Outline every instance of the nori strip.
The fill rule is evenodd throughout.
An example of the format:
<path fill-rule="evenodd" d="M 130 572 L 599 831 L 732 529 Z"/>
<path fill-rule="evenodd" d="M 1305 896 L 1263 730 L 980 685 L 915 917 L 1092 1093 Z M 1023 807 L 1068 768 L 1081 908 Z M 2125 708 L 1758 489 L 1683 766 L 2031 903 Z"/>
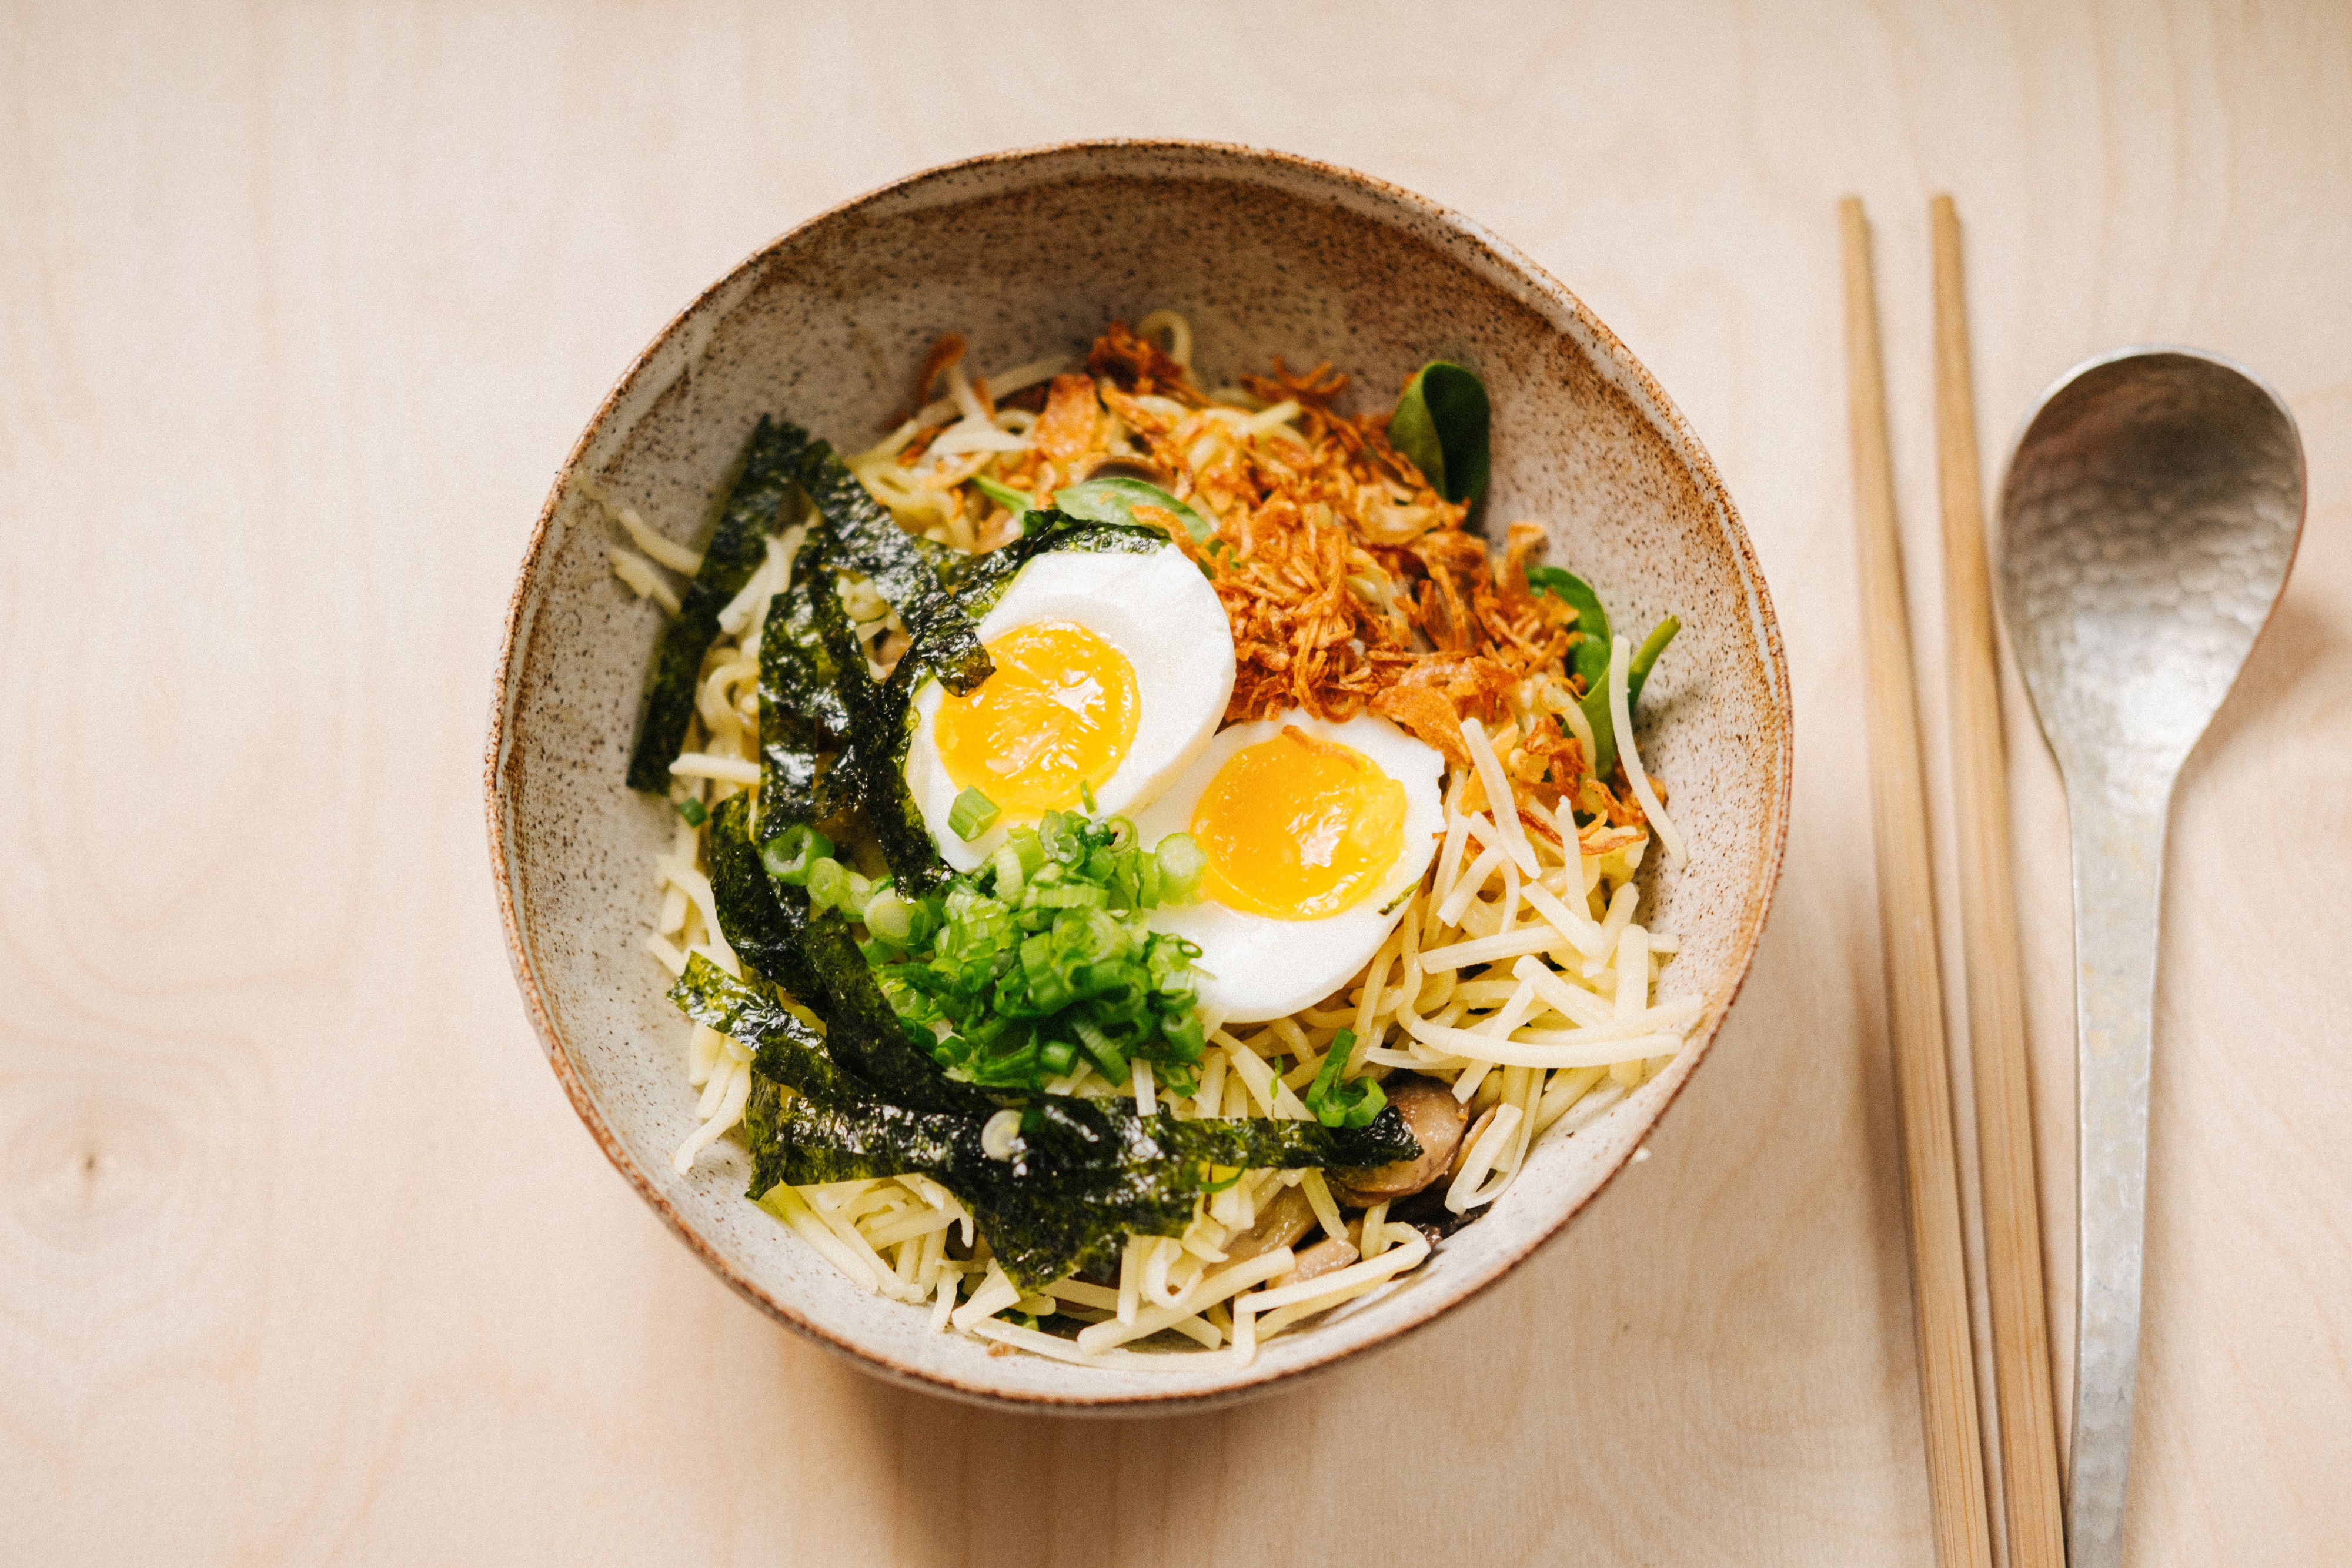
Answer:
<path fill-rule="evenodd" d="M 691 1019 L 738 1040 L 755 1051 L 755 1065 L 769 1078 L 801 1093 L 833 1103 L 874 1096 L 870 1088 L 851 1081 L 828 1055 L 824 1036 L 801 1020 L 770 992 L 750 983 L 735 980 L 698 953 L 667 995 Z"/>
<path fill-rule="evenodd" d="M 1183 1186 L 1189 1194 L 1212 1185 L 1212 1166 L 1258 1168 L 1352 1168 L 1417 1158 L 1421 1148 L 1400 1113 L 1390 1106 L 1363 1127 L 1327 1127 L 1317 1122 L 1261 1118 L 1179 1120 L 1165 1111 L 1143 1117 L 1124 1099 L 1045 1095 L 1024 1113 L 1021 1151 L 1013 1163 L 1016 1171 L 1039 1180 L 1102 1185 L 1144 1178 Z"/>
<path fill-rule="evenodd" d="M 844 713 L 845 743 L 817 793 L 820 812 L 828 816 L 853 808 L 861 810 L 901 889 L 911 894 L 929 892 L 949 875 L 905 778 L 903 764 L 910 731 L 908 691 L 901 684 L 875 682 L 840 598 L 828 579 L 819 579 L 813 596 L 813 625 L 834 668 L 836 694 Z"/>
<path fill-rule="evenodd" d="M 823 814 L 817 758 L 824 734 L 846 735 L 850 721 L 840 694 L 839 672 L 817 623 L 818 595 L 837 599 L 825 566 L 822 530 L 813 530 L 796 563 L 801 580 L 772 600 L 761 636 L 759 680 L 762 803 L 758 837 L 763 844 L 793 820 L 814 821 Z"/>
<path fill-rule="evenodd" d="M 1126 1235 L 1181 1236 L 1192 1222 L 1195 1196 L 1213 1188 L 1213 1166 L 1280 1167 L 1355 1166 L 1417 1157 L 1418 1145 L 1392 1107 L 1366 1129 L 1325 1129 L 1318 1124 L 1254 1119 L 1179 1121 L 1163 1112 L 1146 1118 L 1116 1101 L 1050 1096 L 1024 1117 L 1023 1145 L 1009 1161 L 989 1157 L 982 1145 L 982 1116 L 916 1113 L 881 1102 L 854 1100 L 835 1087 L 787 1100 L 775 1092 L 769 1064 L 784 1054 L 762 1045 L 747 1119 L 755 1175 L 749 1193 L 756 1198 L 780 1181 L 794 1185 L 919 1173 L 939 1180 L 972 1210 L 997 1260 L 1018 1286 L 1033 1291 L 1073 1272 L 1097 1272 L 1114 1267 Z"/>
<path fill-rule="evenodd" d="M 1027 533 L 986 554 L 971 557 L 956 596 L 957 604 L 975 625 L 992 610 L 1021 569 L 1041 555 L 1066 550 L 1090 553 L 1149 554 L 1170 546 L 1169 537 L 1154 528 L 1134 524 L 1080 519 L 1047 507 L 1030 512 Z M 940 646 L 919 637 L 910 645 L 908 657 L 924 673 L 940 673 Z"/>
<path fill-rule="evenodd" d="M 772 602 L 761 638 L 762 699 L 771 698 L 792 715 L 812 720 L 824 732 L 840 736 L 847 732 L 849 716 L 838 688 L 840 676 L 818 624 L 817 596 L 833 589 L 830 580 L 807 575 Z"/>
<path fill-rule="evenodd" d="M 829 529 L 831 551 L 835 566 L 861 573 L 898 613 L 910 637 L 930 642 L 939 674 L 952 692 L 967 692 L 992 673 L 992 665 L 979 639 L 974 622 L 950 592 L 941 570 L 956 552 L 924 549 L 866 490 L 824 441 L 811 443 L 801 458 L 799 479 Z"/>
<path fill-rule="evenodd" d="M 823 997 L 820 979 L 806 953 L 806 895 L 801 889 L 780 889 L 769 877 L 749 832 L 749 795 L 739 793 L 722 801 L 712 810 L 708 826 L 708 853 L 714 902 L 723 933 L 739 958 L 764 978 L 801 999 Z M 798 908 L 779 894 L 784 891 L 802 894 Z"/>
<path fill-rule="evenodd" d="M 740 591 L 765 557 L 765 536 L 773 528 L 784 499 L 796 482 L 808 436 L 800 427 L 761 417 L 748 444 L 742 467 L 703 553 L 702 564 L 683 595 L 679 612 L 664 629 L 646 688 L 642 716 L 625 781 L 632 789 L 665 794 L 671 781 L 669 765 L 678 753 L 693 714 L 695 689 L 704 656 L 717 634 L 719 612 Z"/>
<path fill-rule="evenodd" d="M 868 1076 L 835 1058 L 843 1032 L 831 1022 L 824 1040 L 758 988 L 731 979 L 698 954 L 670 996 L 688 1015 L 755 1050 L 755 1083 L 748 1117 L 755 1169 L 751 1197 L 782 1180 L 797 1184 L 920 1172 L 940 1180 L 972 1209 L 1007 1273 L 1026 1289 L 1114 1262 L 1125 1234 L 1180 1235 L 1191 1220 L 1194 1196 L 1213 1186 L 1215 1167 L 1354 1167 L 1417 1157 L 1420 1146 L 1393 1106 L 1364 1128 L 1326 1128 L 1316 1123 L 1255 1119 L 1180 1121 L 1164 1112 L 1145 1118 L 1120 1100 L 1047 1096 L 1028 1107 L 1013 1159 L 989 1157 L 980 1142 L 989 1106 L 955 1111 L 910 1108 L 873 1089 Z M 796 1092 L 790 1101 L 776 1093 L 777 1084 Z"/>

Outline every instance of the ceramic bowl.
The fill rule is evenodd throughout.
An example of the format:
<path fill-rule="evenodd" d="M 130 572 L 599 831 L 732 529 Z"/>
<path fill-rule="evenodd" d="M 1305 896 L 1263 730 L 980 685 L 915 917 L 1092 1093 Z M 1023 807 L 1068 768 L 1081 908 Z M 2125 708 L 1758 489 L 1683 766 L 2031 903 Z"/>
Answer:
<path fill-rule="evenodd" d="M 560 1082 L 605 1153 L 685 1242 L 739 1292 L 783 1323 L 892 1378 L 982 1402 L 1113 1413 L 1222 1402 L 1284 1384 L 1430 1322 L 1502 1276 L 1567 1222 L 1625 1162 L 1704 1059 L 1752 959 L 1781 860 L 1792 773 L 1789 683 L 1774 614 L 1748 539 L 1707 455 L 1657 382 L 1569 290 L 1469 219 L 1377 180 L 1295 157 L 1222 145 L 1117 141 L 988 156 L 916 175 L 819 215 L 764 247 L 691 302 L 622 376 L 564 463 L 537 523 L 512 601 L 493 698 L 486 785 L 495 883 L 523 1002 Z M 866 1294 L 743 1196 L 749 1160 L 730 1139 L 681 1176 L 667 1157 L 694 1124 L 678 1017 L 663 998 L 667 976 L 640 946 L 656 904 L 649 862 L 670 841 L 670 813 L 622 783 L 658 615 L 607 570 L 612 528 L 584 492 L 593 481 L 677 539 L 698 540 L 723 477 L 759 413 L 779 411 L 845 445 L 866 444 L 907 402 L 917 365 L 940 331 L 963 331 L 981 367 L 1083 349 L 1104 324 L 1165 306 L 1190 315 L 1196 365 L 1213 384 L 1279 356 L 1295 368 L 1329 361 L 1350 377 L 1357 408 L 1385 407 L 1412 368 L 1439 356 L 1475 368 L 1494 402 L 1490 525 L 1532 517 L 1552 532 L 1551 558 L 1592 580 L 1628 628 L 1678 613 L 1685 629 L 1646 690 L 1642 749 L 1691 846 L 1685 870 L 1655 872 L 1643 905 L 1653 928 L 1681 938 L 1659 991 L 1706 999 L 1689 1050 L 1608 1115 L 1572 1136 L 1547 1138 L 1508 1194 L 1402 1285 L 1271 1343 L 1244 1370 L 1223 1354 L 1169 1358 L 1166 1372 L 1076 1367 L 927 1331 L 927 1312 Z"/>

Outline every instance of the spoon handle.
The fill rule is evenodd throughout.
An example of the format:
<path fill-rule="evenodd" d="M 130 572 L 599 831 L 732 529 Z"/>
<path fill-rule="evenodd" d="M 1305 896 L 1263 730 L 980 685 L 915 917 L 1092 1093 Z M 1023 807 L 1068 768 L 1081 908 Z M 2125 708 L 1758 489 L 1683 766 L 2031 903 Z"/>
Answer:
<path fill-rule="evenodd" d="M 2079 1206 L 2078 1343 L 2067 1514 L 2069 1568 L 2118 1568 L 2123 1560 L 2123 1531 L 2140 1323 L 2154 983 L 2160 911 L 2160 885 L 2170 781 L 2145 794 L 2094 778 L 2069 790 L 2074 890 L 2079 1113 Z"/>

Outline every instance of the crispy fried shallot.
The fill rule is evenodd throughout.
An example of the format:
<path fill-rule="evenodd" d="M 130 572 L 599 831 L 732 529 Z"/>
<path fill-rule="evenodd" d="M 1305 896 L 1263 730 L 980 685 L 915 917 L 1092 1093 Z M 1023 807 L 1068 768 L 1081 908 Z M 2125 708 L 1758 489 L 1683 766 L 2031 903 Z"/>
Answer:
<path fill-rule="evenodd" d="M 1238 669 L 1226 721 L 1250 721 L 1296 707 L 1333 722 L 1369 712 L 1395 721 L 1461 768 L 1469 765 L 1459 727 L 1468 717 L 1511 739 L 1506 768 L 1535 831 L 1558 837 L 1549 817 L 1565 799 L 1582 816 L 1618 830 L 1643 825 L 1629 790 L 1592 778 L 1582 748 L 1559 717 L 1584 691 L 1566 659 L 1581 634 L 1565 601 L 1530 591 L 1526 569 L 1546 546 L 1546 530 L 1533 522 L 1510 523 L 1499 567 L 1484 539 L 1466 528 L 1468 505 L 1446 502 L 1387 438 L 1384 417 L 1336 412 L 1349 379 L 1327 364 L 1241 379 L 1256 409 L 1211 400 L 1182 364 L 1123 322 L 1113 322 L 1089 350 L 1086 371 L 1053 378 L 1024 451 L 982 456 L 1002 481 L 1049 503 L 1061 487 L 1097 473 L 1149 476 L 1212 523 L 1213 532 L 1197 542 L 1166 508 L 1137 506 L 1137 519 L 1163 529 L 1206 572 L 1231 622 Z M 1010 513 L 992 508 L 975 531 L 980 549 L 992 549 L 1018 534 Z M 924 384 L 961 356 L 962 342 L 950 334 L 926 360 Z M 936 434 L 923 431 L 908 443 L 908 463 Z"/>

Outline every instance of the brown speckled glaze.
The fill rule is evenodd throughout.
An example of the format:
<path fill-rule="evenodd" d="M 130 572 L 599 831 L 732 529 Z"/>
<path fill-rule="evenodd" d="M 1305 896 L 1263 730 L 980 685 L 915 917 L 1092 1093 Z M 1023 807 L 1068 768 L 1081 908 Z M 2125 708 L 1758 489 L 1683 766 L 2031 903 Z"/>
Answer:
<path fill-rule="evenodd" d="M 1459 214 L 1364 176 L 1293 157 L 1217 144 L 1115 141 L 1004 153 L 921 173 L 815 217 L 751 257 L 683 311 L 620 380 L 562 469 L 532 538 L 510 612 L 493 699 L 486 781 L 493 868 L 520 993 L 559 1079 L 607 1155 L 684 1240 L 740 1292 L 786 1323 L 894 1378 L 969 1399 L 1102 1414 L 1200 1406 L 1262 1392 L 1427 1322 L 1493 1281 L 1562 1226 L 1631 1155 L 1703 1058 L 1749 966 L 1780 871 L 1793 756 L 1787 674 L 1771 605 L 1747 537 L 1705 451 L 1652 377 L 1573 296 L 1523 256 Z M 1651 925 L 1682 938 L 1661 992 L 1707 999 L 1692 1050 L 1590 1130 L 1546 1142 L 1507 1196 L 1399 1290 L 1265 1348 L 1244 1371 L 1222 1355 L 1171 1361 L 1166 1374 L 1076 1367 L 927 1332 L 925 1312 L 863 1293 L 742 1196 L 748 1162 L 730 1141 L 681 1178 L 667 1159 L 694 1124 L 679 1022 L 641 941 L 655 905 L 649 861 L 669 840 L 669 813 L 622 784 L 642 682 L 660 616 L 609 574 L 610 528 L 580 490 L 593 477 L 676 538 L 698 538 L 718 484 L 760 413 L 779 410 L 845 444 L 868 442 L 906 402 L 915 366 L 942 329 L 966 332 L 981 367 L 1083 349 L 1103 322 L 1164 306 L 1190 315 L 1196 367 L 1213 382 L 1278 355 L 1299 368 L 1328 359 L 1353 377 L 1360 407 L 1383 406 L 1410 371 L 1434 356 L 1474 366 L 1494 398 L 1492 519 L 1538 518 L 1552 530 L 1552 558 L 1593 580 L 1626 629 L 1678 613 L 1685 629 L 1646 690 L 1642 746 L 1693 852 L 1685 872 L 1653 872 Z"/>

